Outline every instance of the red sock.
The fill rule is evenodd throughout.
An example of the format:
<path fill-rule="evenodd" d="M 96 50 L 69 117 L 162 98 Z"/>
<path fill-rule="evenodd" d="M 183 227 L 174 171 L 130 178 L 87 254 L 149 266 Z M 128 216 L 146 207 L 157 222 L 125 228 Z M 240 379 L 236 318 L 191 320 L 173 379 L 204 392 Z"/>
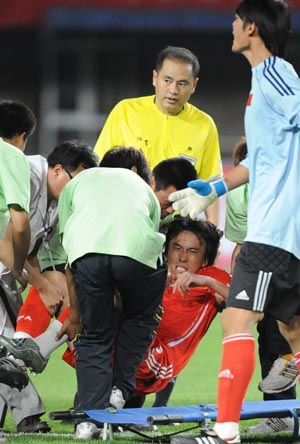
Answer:
<path fill-rule="evenodd" d="M 69 316 L 70 310 L 70 306 L 67 306 L 59 315 L 57 318 L 58 322 L 59 321 L 63 324 L 66 318 L 67 319 Z"/>
<path fill-rule="evenodd" d="M 70 365 L 75 368 L 76 367 L 75 352 L 74 350 L 71 351 L 68 347 L 63 354 L 62 357 L 63 360 Z M 59 320 L 62 324 L 65 320 L 65 319 L 69 317 L 70 310 L 70 306 L 67 306 L 63 311 L 58 317 L 57 320 Z"/>
<path fill-rule="evenodd" d="M 25 301 L 20 310 L 18 314 L 16 329 L 16 332 L 22 332 L 26 333 L 32 337 L 36 337 L 43 333 L 48 327 L 51 319 L 51 317 L 47 309 L 41 299 L 39 293 L 36 288 L 32 286 L 29 291 Z"/>
<path fill-rule="evenodd" d="M 62 357 L 63 360 L 67 363 L 74 368 L 76 368 L 75 350 L 73 350 L 71 351 L 68 347 L 63 354 Z"/>
<path fill-rule="evenodd" d="M 217 423 L 230 422 L 239 422 L 241 409 L 244 398 L 255 367 L 255 344 L 253 335 L 247 334 L 236 334 L 224 338 L 223 343 L 223 353 L 221 369 L 219 374 L 218 391 L 218 414 Z"/>
<path fill-rule="evenodd" d="M 296 364 L 298 371 L 298 381 L 300 381 L 300 376 L 299 378 L 300 372 L 300 352 L 299 352 L 294 355 L 294 356 Z"/>

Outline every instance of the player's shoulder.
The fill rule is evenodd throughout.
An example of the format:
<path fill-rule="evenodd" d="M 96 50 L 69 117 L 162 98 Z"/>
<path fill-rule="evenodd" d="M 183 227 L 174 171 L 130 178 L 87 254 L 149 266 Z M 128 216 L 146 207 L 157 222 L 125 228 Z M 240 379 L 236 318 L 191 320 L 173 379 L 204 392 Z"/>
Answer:
<path fill-rule="evenodd" d="M 30 156 L 26 156 L 30 166 L 30 170 L 34 172 L 39 172 L 43 169 L 46 164 L 47 166 L 47 161 L 43 156 L 39 155 L 28 155 Z"/>
<path fill-rule="evenodd" d="M 185 105 L 185 111 L 191 120 L 192 119 L 198 121 L 200 120 L 209 124 L 215 125 L 213 118 L 209 114 L 192 104 L 188 102 Z"/>
<path fill-rule="evenodd" d="M 265 60 L 256 67 L 254 69 L 255 76 L 261 85 L 262 90 L 266 92 L 270 90 L 274 93 L 275 92 L 282 96 L 285 95 L 294 95 L 293 88 L 296 86 L 298 90 L 300 85 L 300 80 L 293 66 L 288 62 L 280 57 L 272 56 Z"/>
<path fill-rule="evenodd" d="M 229 284 L 231 280 L 231 276 L 229 272 L 217 266 L 213 265 L 199 269 L 198 274 L 207 276 L 215 279 L 225 284 Z"/>
<path fill-rule="evenodd" d="M 22 151 L 13 145 L 7 142 L 0 137 L 0 153 L 1 157 L 5 158 L 6 156 L 10 157 L 14 157 L 26 160 L 26 157 Z"/>
<path fill-rule="evenodd" d="M 129 109 L 133 110 L 143 108 L 147 108 L 148 110 L 149 105 L 154 104 L 155 96 L 153 95 L 151 96 L 144 96 L 132 98 L 122 99 L 124 100 L 119 101 L 115 107 L 117 109 Z"/>

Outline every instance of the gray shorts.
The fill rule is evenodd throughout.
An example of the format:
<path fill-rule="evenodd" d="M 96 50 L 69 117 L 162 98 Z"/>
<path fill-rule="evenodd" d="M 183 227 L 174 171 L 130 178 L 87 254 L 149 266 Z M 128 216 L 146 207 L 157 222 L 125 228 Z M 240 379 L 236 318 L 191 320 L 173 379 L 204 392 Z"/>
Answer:
<path fill-rule="evenodd" d="M 300 261 L 290 253 L 286 251 L 272 246 L 250 242 L 245 242 L 242 247 L 240 252 L 236 259 L 235 267 L 228 297 L 226 307 L 233 307 L 267 313 L 276 319 L 288 324 L 294 315 L 300 315 Z"/>

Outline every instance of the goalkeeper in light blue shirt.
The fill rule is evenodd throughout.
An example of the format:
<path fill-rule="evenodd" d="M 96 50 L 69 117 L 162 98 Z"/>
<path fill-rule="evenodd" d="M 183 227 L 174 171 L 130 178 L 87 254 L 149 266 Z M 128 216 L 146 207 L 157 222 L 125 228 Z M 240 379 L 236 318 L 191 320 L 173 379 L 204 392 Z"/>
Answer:
<path fill-rule="evenodd" d="M 290 12 L 286 0 L 243 0 L 237 8 L 233 26 L 233 37 L 232 52 L 244 54 L 252 67 L 252 83 L 245 114 L 245 131 L 248 147 L 248 156 L 241 164 L 224 176 L 223 180 L 215 182 L 203 181 L 191 181 L 188 189 L 172 193 L 169 197 L 175 210 L 180 210 L 181 214 L 196 219 L 202 211 L 224 193 L 249 181 L 248 229 L 246 239 L 237 258 L 228 300 L 222 318 L 223 332 L 223 354 L 218 387 L 218 416 L 214 430 L 200 433 L 197 437 L 180 436 L 172 439 L 173 444 L 205 443 L 209 434 L 211 443 L 240 443 L 239 420 L 243 400 L 255 367 L 255 342 L 252 328 L 267 313 L 278 320 L 280 331 L 289 342 L 300 372 L 300 177 L 300 80 L 291 65 L 283 59 L 291 28 Z"/>

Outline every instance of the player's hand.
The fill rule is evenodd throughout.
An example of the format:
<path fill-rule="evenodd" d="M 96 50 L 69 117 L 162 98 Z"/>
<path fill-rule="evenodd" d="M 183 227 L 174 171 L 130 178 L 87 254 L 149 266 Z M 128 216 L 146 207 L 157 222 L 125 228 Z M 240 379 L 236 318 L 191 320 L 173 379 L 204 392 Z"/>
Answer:
<path fill-rule="evenodd" d="M 24 268 L 21 273 L 17 276 L 16 277 L 17 280 L 20 285 L 19 290 L 21 292 L 22 292 L 26 289 L 28 282 L 28 274 L 26 270 Z"/>
<path fill-rule="evenodd" d="M 187 188 L 182 190 L 174 192 L 169 195 L 169 201 L 173 202 L 172 206 L 175 211 L 180 211 L 181 216 L 185 217 L 188 216 L 192 219 L 197 220 L 200 216 L 200 215 L 213 201 L 217 199 L 217 195 L 201 196 L 192 188 Z"/>
<path fill-rule="evenodd" d="M 181 273 L 176 281 L 172 286 L 173 286 L 173 293 L 174 293 L 179 290 L 180 295 L 183 297 L 185 293 L 188 293 L 191 287 L 197 286 L 207 286 L 207 283 L 206 276 L 203 276 L 192 273 L 186 271 L 182 273 Z"/>
<path fill-rule="evenodd" d="M 165 283 L 166 288 L 173 285 L 176 281 L 176 277 L 173 276 L 172 273 L 168 272 L 166 280 L 166 285 Z"/>
<path fill-rule="evenodd" d="M 62 290 L 62 289 L 53 286 L 51 283 L 47 282 L 47 285 L 43 285 L 39 290 L 40 296 L 45 306 L 49 312 L 52 317 L 56 312 L 58 308 L 62 305 L 64 298 L 64 294 Z"/>
<path fill-rule="evenodd" d="M 65 319 L 64 323 L 63 323 L 61 328 L 57 334 L 56 335 L 56 340 L 59 340 L 63 335 L 67 335 L 69 341 L 71 341 L 75 339 L 78 333 L 79 334 L 82 330 L 82 325 L 79 323 L 81 322 L 73 321 L 69 318 Z"/>
<path fill-rule="evenodd" d="M 190 218 L 195 220 L 199 218 L 201 213 L 217 199 L 220 195 L 224 194 L 227 190 L 225 183 L 222 181 L 212 184 L 207 181 L 198 180 L 188 182 L 189 188 L 174 192 L 169 195 L 169 199 L 173 204 L 174 210 L 180 211 L 180 214 L 184 217 L 189 216 Z"/>

